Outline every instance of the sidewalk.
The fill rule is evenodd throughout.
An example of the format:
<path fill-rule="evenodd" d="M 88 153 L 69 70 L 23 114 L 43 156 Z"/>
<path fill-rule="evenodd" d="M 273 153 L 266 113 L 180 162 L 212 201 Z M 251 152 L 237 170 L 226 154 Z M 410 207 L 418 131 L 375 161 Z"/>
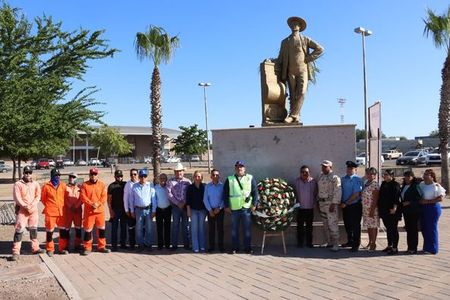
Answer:
<path fill-rule="evenodd" d="M 343 250 L 335 254 L 324 248 L 302 249 L 289 247 L 287 255 L 283 255 L 278 239 L 270 240 L 264 255 L 259 255 L 260 248 L 255 249 L 255 255 L 205 254 L 194 254 L 187 252 L 152 251 L 139 254 L 128 252 L 106 254 L 94 253 L 85 258 L 75 253 L 65 256 L 56 256 L 52 259 L 74 287 L 82 299 L 166 299 L 177 298 L 274 299 L 318 298 L 333 299 L 386 299 L 450 299 L 450 206 L 445 206 L 440 221 L 440 253 L 436 255 L 408 255 L 388 256 L 380 251 L 370 252 L 363 250 L 356 254 Z M 405 250 L 406 233 L 401 231 L 399 250 Z M 386 245 L 385 239 L 379 238 L 378 249 L 383 249 Z M 363 234 L 363 244 L 367 243 L 367 237 Z M 423 244 L 420 238 L 419 247 Z"/>

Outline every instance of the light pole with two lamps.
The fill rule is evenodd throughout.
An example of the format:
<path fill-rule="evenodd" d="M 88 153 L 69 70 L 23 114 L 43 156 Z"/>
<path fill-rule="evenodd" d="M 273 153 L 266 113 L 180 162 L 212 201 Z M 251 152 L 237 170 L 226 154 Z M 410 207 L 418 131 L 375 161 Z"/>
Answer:
<path fill-rule="evenodd" d="M 208 125 L 208 120 L 207 101 L 206 88 L 212 85 L 210 84 L 212 83 L 205 83 L 201 82 L 197 85 L 203 87 L 204 93 L 204 98 L 205 114 L 206 130 L 207 136 L 206 134 L 207 146 L 207 150 L 208 170 L 209 175 L 211 172 L 210 150 L 209 136 Z"/>
<path fill-rule="evenodd" d="M 365 46 L 365 37 L 371 35 L 372 31 L 365 29 L 362 27 L 358 27 L 354 29 L 354 33 L 361 34 L 362 39 L 362 43 L 363 65 L 363 69 L 364 91 L 364 113 L 365 135 L 365 140 L 366 168 L 370 167 L 369 166 L 369 145 L 368 122 L 368 116 L 367 93 L 367 82 L 366 69 Z"/>

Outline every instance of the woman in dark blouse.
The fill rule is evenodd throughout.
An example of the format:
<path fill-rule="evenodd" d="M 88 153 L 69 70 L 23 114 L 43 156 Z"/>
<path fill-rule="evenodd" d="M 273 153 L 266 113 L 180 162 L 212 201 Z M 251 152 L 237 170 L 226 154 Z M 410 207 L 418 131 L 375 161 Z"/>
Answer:
<path fill-rule="evenodd" d="M 186 194 L 187 215 L 191 218 L 191 229 L 192 247 L 194 252 L 197 253 L 200 251 L 204 252 L 206 248 L 205 224 L 205 220 L 207 213 L 207 211 L 203 201 L 205 186 L 202 182 L 203 178 L 202 174 L 198 171 L 195 171 L 193 175 L 193 182 L 188 188 Z"/>
<path fill-rule="evenodd" d="M 384 226 L 386 227 L 387 239 L 388 245 L 383 251 L 389 254 L 398 254 L 398 248 L 397 248 L 399 239 L 398 226 L 398 222 L 401 217 L 399 197 L 400 195 L 400 185 L 395 181 L 394 174 L 394 170 L 388 169 L 383 172 L 383 181 L 380 187 L 379 196 L 378 209 L 379 215 L 383 221 Z"/>
<path fill-rule="evenodd" d="M 407 234 L 407 254 L 413 254 L 417 253 L 418 239 L 418 230 L 420 214 L 420 201 L 422 197 L 421 191 L 419 187 L 419 181 L 414 175 L 413 171 L 406 171 L 404 174 L 404 178 L 400 194 L 401 201 L 402 211 L 404 218 L 405 223 L 405 227 Z"/>

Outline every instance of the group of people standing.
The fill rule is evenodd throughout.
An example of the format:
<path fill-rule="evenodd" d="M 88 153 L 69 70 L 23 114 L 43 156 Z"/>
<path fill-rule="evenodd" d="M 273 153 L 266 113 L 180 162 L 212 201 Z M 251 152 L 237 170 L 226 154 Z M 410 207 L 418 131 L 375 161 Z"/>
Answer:
<path fill-rule="evenodd" d="M 97 228 L 98 252 L 108 253 L 112 251 L 106 247 L 105 207 L 109 208 L 111 227 L 111 245 L 113 251 L 117 251 L 120 243 L 120 248 L 141 251 L 151 251 L 153 246 L 153 218 L 156 217 L 157 249 L 178 250 L 180 231 L 184 248 L 196 252 L 224 252 L 224 212 L 231 214 L 232 254 L 241 251 L 239 233 L 242 224 L 243 247 L 244 253 L 252 253 L 251 242 L 251 214 L 258 205 L 259 198 L 255 178 L 246 172 L 245 164 L 239 160 L 235 164 L 235 173 L 221 182 L 219 170 L 213 169 L 210 174 L 212 181 L 204 185 L 202 172 L 194 171 L 192 182 L 184 176 L 185 169 L 180 162 L 174 169 L 174 175 L 170 180 L 166 174 L 160 174 L 156 184 L 149 182 L 147 169 L 130 169 L 130 179 L 125 183 L 121 169 L 114 172 L 115 181 L 107 187 L 98 177 L 99 171 L 96 167 L 89 170 L 89 179 L 80 185 L 76 183 L 77 174 L 70 173 L 67 184 L 62 181 L 59 169 L 51 169 L 51 178 L 41 189 L 38 183 L 32 180 L 32 168 L 24 167 L 22 179 L 15 183 L 13 195 L 16 203 L 16 221 L 11 260 L 19 259 L 23 232 L 27 227 L 30 233 L 32 253 L 36 254 L 45 252 L 38 247 L 37 230 L 39 217 L 38 202 L 42 202 L 44 208 L 46 236 L 46 253 L 52 257 L 55 252 L 53 233 L 57 227 L 59 231 L 59 254 L 69 254 L 70 231 L 73 223 L 75 227 L 74 248 L 84 256 L 92 252 L 93 228 Z M 341 177 L 333 173 L 331 160 L 324 160 L 321 164 L 321 173 L 316 180 L 312 177 L 308 166 L 302 166 L 295 184 L 296 199 L 300 206 L 297 212 L 297 242 L 299 247 L 313 247 L 313 231 L 314 207 L 318 206 L 328 247 L 337 252 L 342 247 L 348 247 L 353 252 L 359 251 L 361 240 L 361 219 L 368 232 L 369 242 L 365 248 L 371 251 L 375 250 L 380 217 L 385 227 L 387 235 L 387 247 L 383 250 L 389 254 L 398 254 L 398 223 L 403 215 L 407 234 L 408 254 L 417 254 L 418 242 L 418 230 L 420 225 L 424 241 L 423 251 L 434 254 L 439 251 L 438 222 L 441 211 L 440 203 L 445 196 L 445 190 L 436 181 L 436 176 L 432 169 L 425 170 L 422 181 L 415 177 L 412 171 L 405 172 L 402 185 L 396 182 L 393 170 L 385 170 L 382 175 L 383 180 L 380 185 L 376 180 L 377 171 L 374 167 L 366 169 L 364 182 L 357 174 L 357 165 L 351 161 L 346 161 L 346 175 Z M 340 246 L 338 207 L 342 208 L 343 218 L 348 241 Z M 206 218 L 208 222 L 209 242 L 206 249 Z"/>
<path fill-rule="evenodd" d="M 295 185 L 297 200 L 300 204 L 297 216 L 297 239 L 299 247 L 303 247 L 305 239 L 307 247 L 312 247 L 312 228 L 314 206 L 318 206 L 324 225 L 324 231 L 328 246 L 334 251 L 339 251 L 338 205 L 342 208 L 343 219 L 347 236 L 347 242 L 341 245 L 353 252 L 360 250 L 361 238 L 361 220 L 368 233 L 369 242 L 365 248 L 371 251 L 376 250 L 376 241 L 381 218 L 386 229 L 387 239 L 387 246 L 383 251 L 391 255 L 398 254 L 398 245 L 399 239 L 398 224 L 403 215 L 407 237 L 407 254 L 416 254 L 418 249 L 418 232 L 420 227 L 423 238 L 423 252 L 435 254 L 439 251 L 438 228 L 438 222 L 441 212 L 440 203 L 445 196 L 446 191 L 436 180 L 436 175 L 432 169 L 426 169 L 423 175 L 423 181 L 416 177 L 412 171 L 405 171 L 401 186 L 395 179 L 394 172 L 391 168 L 383 171 L 381 185 L 377 182 L 376 177 L 378 173 L 376 169 L 372 167 L 365 170 L 365 181 L 357 175 L 357 164 L 351 161 L 346 161 L 346 175 L 340 177 L 332 172 L 332 161 L 324 160 L 321 165 L 322 171 L 317 180 L 310 176 L 309 166 L 302 166 Z"/>
<path fill-rule="evenodd" d="M 164 248 L 174 251 L 178 250 L 180 230 L 184 249 L 192 249 L 194 253 L 206 252 L 205 219 L 208 218 L 209 234 L 208 252 L 219 251 L 224 253 L 224 216 L 226 211 L 232 215 L 232 253 L 240 252 L 239 228 L 241 223 L 244 237 L 244 253 L 252 253 L 251 244 L 251 210 L 255 208 L 258 202 L 258 194 L 253 176 L 245 172 L 245 164 L 239 160 L 235 164 L 235 174 L 228 176 L 223 184 L 220 180 L 220 172 L 216 169 L 211 170 L 211 183 L 203 184 L 203 175 L 198 171 L 194 172 L 193 182 L 184 176 L 185 169 L 180 162 L 174 169 L 174 175 L 170 180 L 166 174 L 160 174 L 156 184 L 149 182 L 147 169 L 130 169 L 130 181 L 124 182 L 122 170 L 116 170 L 114 174 L 115 180 L 107 187 L 98 177 L 99 171 L 96 167 L 89 170 L 89 180 L 80 185 L 76 184 L 77 175 L 73 173 L 69 174 L 68 183 L 62 182 L 60 171 L 56 169 L 51 169 L 51 178 L 41 189 L 38 183 L 32 179 L 32 168 L 24 167 L 22 179 L 15 183 L 13 193 L 16 206 L 16 222 L 12 254 L 12 260 L 18 260 L 20 256 L 22 235 L 26 228 L 29 228 L 33 254 L 46 252 L 50 257 L 56 252 L 52 234 L 57 227 L 59 231 L 59 254 L 69 254 L 70 229 L 73 222 L 75 226 L 75 249 L 83 255 L 88 255 L 92 252 L 93 233 L 94 225 L 97 229 L 98 247 L 99 252 L 107 253 L 111 251 L 106 246 L 105 206 L 109 208 L 111 227 L 111 245 L 113 251 L 117 251 L 120 243 L 120 248 L 141 251 L 152 251 L 153 235 L 152 221 L 156 216 L 157 246 L 158 251 Z M 39 217 L 38 206 L 40 200 L 44 207 L 46 234 L 46 250 L 40 249 L 37 237 L 37 230 Z M 82 239 L 82 226 L 85 234 Z"/>

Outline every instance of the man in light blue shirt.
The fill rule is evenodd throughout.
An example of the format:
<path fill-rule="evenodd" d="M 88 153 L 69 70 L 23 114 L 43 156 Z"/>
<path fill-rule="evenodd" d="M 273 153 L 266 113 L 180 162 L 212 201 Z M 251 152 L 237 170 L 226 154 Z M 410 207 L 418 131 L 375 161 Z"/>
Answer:
<path fill-rule="evenodd" d="M 225 251 L 224 246 L 224 213 L 223 190 L 223 183 L 219 181 L 220 177 L 220 172 L 216 169 L 211 170 L 211 182 L 206 185 L 204 195 L 203 201 L 205 206 L 208 211 L 208 217 L 209 247 L 208 252 L 213 252 L 215 249 L 215 235 L 217 230 L 218 236 L 218 243 L 219 249 L 222 253 Z"/>
<path fill-rule="evenodd" d="M 139 182 L 133 185 L 130 202 L 131 202 L 132 211 L 131 215 L 136 219 L 136 239 L 139 246 L 139 250 L 142 251 L 146 246 L 151 252 L 152 242 L 152 220 L 154 216 L 155 218 L 157 203 L 155 190 L 153 184 L 147 182 L 147 169 L 141 169 L 139 172 Z M 145 227 L 145 237 L 144 234 L 144 225 Z"/>
<path fill-rule="evenodd" d="M 361 196 L 362 188 L 362 180 L 356 173 L 357 167 L 356 163 L 347 160 L 346 164 L 347 168 L 346 175 L 341 178 L 342 195 L 341 202 L 341 206 L 343 210 L 343 218 L 345 227 L 347 234 L 347 243 L 342 245 L 344 247 L 351 247 L 350 251 L 354 252 L 358 251 L 360 244 L 362 209 Z"/>

